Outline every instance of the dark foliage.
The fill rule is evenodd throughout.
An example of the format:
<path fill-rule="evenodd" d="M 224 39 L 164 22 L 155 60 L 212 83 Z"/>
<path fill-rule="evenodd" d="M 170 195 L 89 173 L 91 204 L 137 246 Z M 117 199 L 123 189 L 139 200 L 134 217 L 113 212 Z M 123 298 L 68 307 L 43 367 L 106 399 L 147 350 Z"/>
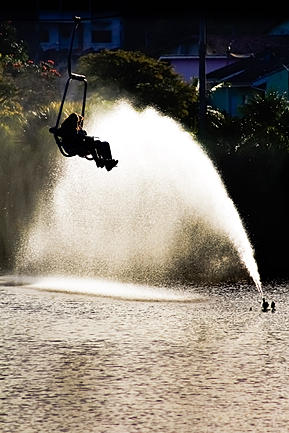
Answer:
<path fill-rule="evenodd" d="M 188 84 L 183 81 L 179 75 L 175 73 L 171 67 L 165 63 L 146 56 L 140 52 L 136 52 L 120 50 L 112 51 L 104 50 L 98 53 L 91 53 L 85 56 L 80 59 L 79 68 L 87 77 L 91 86 L 96 90 L 111 99 L 116 99 L 122 97 L 128 98 L 135 106 L 142 107 L 149 105 L 153 106 L 162 112 L 173 117 L 192 130 L 196 130 L 197 106 L 197 92 L 195 84 Z"/>
<path fill-rule="evenodd" d="M 256 252 L 256 258 L 263 278 L 289 277 L 287 262 L 287 250 L 289 242 L 288 215 L 289 163 L 289 101 L 276 93 L 272 92 L 266 95 L 258 95 L 242 108 L 243 118 L 231 118 L 225 115 L 219 115 L 219 122 L 210 124 L 210 133 L 207 143 L 209 152 L 220 172 L 231 197 L 236 205 L 248 231 L 251 240 Z"/>

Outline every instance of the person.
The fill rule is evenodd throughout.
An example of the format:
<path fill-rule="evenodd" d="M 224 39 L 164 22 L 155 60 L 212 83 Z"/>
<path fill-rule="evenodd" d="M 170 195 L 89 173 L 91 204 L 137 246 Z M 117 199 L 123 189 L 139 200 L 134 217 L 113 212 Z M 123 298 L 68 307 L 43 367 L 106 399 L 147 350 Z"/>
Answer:
<path fill-rule="evenodd" d="M 264 299 L 266 298 L 263 298 L 262 303 L 262 310 L 263 312 L 267 312 L 269 307 L 269 303 Z"/>
<path fill-rule="evenodd" d="M 67 154 L 71 156 L 77 155 L 83 157 L 91 155 L 96 163 L 97 167 L 105 167 L 108 172 L 117 165 L 118 161 L 112 158 L 110 146 L 108 142 L 99 140 L 92 136 L 88 136 L 86 131 L 83 128 L 83 116 L 76 113 L 72 113 L 67 117 L 56 131 L 53 131 L 57 136 L 62 138 L 61 144 Z"/>

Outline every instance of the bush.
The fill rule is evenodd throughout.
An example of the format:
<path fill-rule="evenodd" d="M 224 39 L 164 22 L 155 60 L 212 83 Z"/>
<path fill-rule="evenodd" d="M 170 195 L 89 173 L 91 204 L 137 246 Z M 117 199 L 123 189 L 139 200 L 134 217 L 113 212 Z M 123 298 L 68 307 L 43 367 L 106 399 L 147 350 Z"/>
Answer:
<path fill-rule="evenodd" d="M 42 105 L 46 105 L 52 100 L 56 100 L 60 97 L 57 84 L 60 74 L 55 67 L 54 61 L 50 59 L 46 61 L 41 61 L 38 65 L 29 59 L 25 46 L 23 41 L 17 41 L 16 29 L 9 23 L 2 23 L 0 26 L 0 103 L 2 107 L 8 107 L 13 110 L 19 110 L 19 103 L 25 110 L 34 109 Z"/>
<path fill-rule="evenodd" d="M 175 73 L 172 67 L 163 62 L 157 60 L 146 56 L 143 53 L 121 50 L 112 51 L 104 50 L 98 53 L 91 53 L 80 58 L 79 65 L 79 70 L 87 76 L 90 87 L 99 92 L 107 98 L 112 99 L 116 99 L 122 97 L 126 97 L 137 107 L 153 106 L 165 114 L 171 116 L 192 130 L 196 130 L 197 108 L 197 92 L 195 84 L 186 84 L 179 75 Z"/>
<path fill-rule="evenodd" d="M 27 62 L 28 58 L 27 50 L 23 41 L 18 39 L 16 29 L 11 22 L 7 21 L 8 22 L 0 22 L 0 47 L 1 59 L 4 63 L 23 62 Z"/>
<path fill-rule="evenodd" d="M 283 150 L 289 151 L 289 100 L 276 92 L 272 91 L 266 94 L 257 95 L 241 108 L 241 112 L 243 116 L 240 121 L 242 133 L 240 147 L 240 151 L 244 151 L 248 148 L 250 151 Z"/>
<path fill-rule="evenodd" d="M 51 181 L 50 177 L 54 167 L 57 154 L 57 147 L 49 130 L 49 126 L 54 123 L 59 105 L 51 104 L 40 111 L 26 112 L 20 122 L 16 116 L 8 122 L 0 123 L 1 151 L 4 156 L 0 161 L 0 207 L 2 211 L 0 215 L 0 271 L 12 270 L 15 251 L 23 229 L 29 226 L 39 196 Z"/>

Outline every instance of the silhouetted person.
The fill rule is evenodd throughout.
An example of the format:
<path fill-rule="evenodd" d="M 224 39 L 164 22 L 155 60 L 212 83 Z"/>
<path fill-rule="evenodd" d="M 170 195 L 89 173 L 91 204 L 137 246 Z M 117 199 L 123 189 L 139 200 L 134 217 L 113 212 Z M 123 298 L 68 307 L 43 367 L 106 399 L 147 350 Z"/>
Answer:
<path fill-rule="evenodd" d="M 271 311 L 272 313 L 276 311 L 276 306 L 274 301 L 272 301 L 271 304 Z"/>
<path fill-rule="evenodd" d="M 62 146 L 67 154 L 71 156 L 77 155 L 83 157 L 91 155 L 96 163 L 97 167 L 104 167 L 109 171 L 118 164 L 118 160 L 112 159 L 109 142 L 103 142 L 92 136 L 88 136 L 86 131 L 83 128 L 83 117 L 76 113 L 72 113 L 63 122 L 60 128 L 53 132 L 58 136 L 62 138 Z"/>
<path fill-rule="evenodd" d="M 264 299 L 266 298 L 263 298 L 262 303 L 262 310 L 263 312 L 267 312 L 269 307 L 269 303 Z"/>

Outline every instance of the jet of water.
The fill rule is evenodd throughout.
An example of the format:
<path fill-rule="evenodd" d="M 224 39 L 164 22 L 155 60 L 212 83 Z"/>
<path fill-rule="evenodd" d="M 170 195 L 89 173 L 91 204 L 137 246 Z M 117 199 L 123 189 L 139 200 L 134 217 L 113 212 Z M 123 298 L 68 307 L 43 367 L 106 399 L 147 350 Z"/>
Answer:
<path fill-rule="evenodd" d="M 163 281 L 199 281 L 212 282 L 243 278 L 249 274 L 262 296 L 262 288 L 253 249 L 238 213 L 228 194 L 220 176 L 209 157 L 193 137 L 171 118 L 162 115 L 152 108 L 137 111 L 125 101 L 121 101 L 108 110 L 102 111 L 96 108 L 85 127 L 90 135 L 94 135 L 110 142 L 113 155 L 120 163 L 110 172 L 96 168 L 95 163 L 79 158 L 60 159 L 54 187 L 43 195 L 31 224 L 27 229 L 18 256 L 18 269 L 38 273 L 63 273 L 79 277 L 96 276 L 159 283 Z"/>

